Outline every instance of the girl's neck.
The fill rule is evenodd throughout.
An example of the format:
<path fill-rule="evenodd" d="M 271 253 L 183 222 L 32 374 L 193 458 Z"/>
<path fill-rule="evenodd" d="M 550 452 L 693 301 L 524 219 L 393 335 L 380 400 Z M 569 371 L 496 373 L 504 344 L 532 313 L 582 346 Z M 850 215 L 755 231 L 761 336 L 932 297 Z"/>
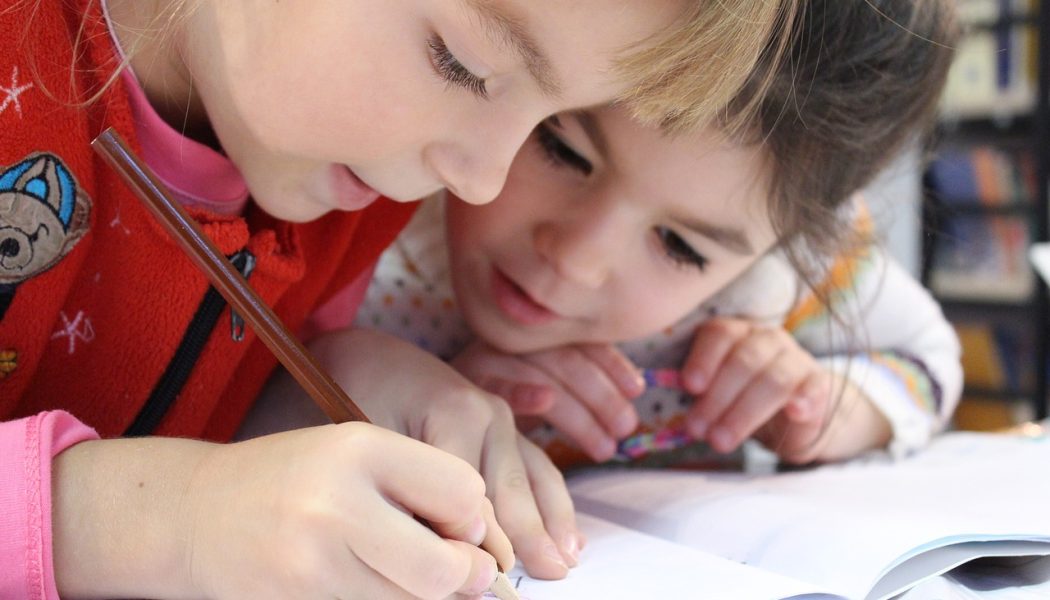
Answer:
<path fill-rule="evenodd" d="M 106 4 L 112 28 L 122 50 L 129 58 L 137 80 L 157 114 L 174 129 L 193 139 L 209 145 L 216 145 L 203 105 L 194 89 L 192 76 L 183 57 L 183 42 L 194 19 L 186 13 L 197 0 L 103 0 Z"/>

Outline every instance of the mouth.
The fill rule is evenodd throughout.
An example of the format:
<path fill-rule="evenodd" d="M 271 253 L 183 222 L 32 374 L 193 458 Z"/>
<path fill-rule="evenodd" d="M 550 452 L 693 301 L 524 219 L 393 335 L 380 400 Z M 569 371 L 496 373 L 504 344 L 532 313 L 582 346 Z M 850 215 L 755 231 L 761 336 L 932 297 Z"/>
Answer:
<path fill-rule="evenodd" d="M 363 182 L 349 167 L 339 164 L 334 164 L 331 169 L 332 191 L 336 208 L 347 211 L 360 210 L 371 204 L 380 197 L 380 193 Z"/>
<path fill-rule="evenodd" d="M 560 318 L 558 314 L 533 299 L 526 291 L 497 268 L 494 267 L 492 271 L 491 291 L 496 304 L 507 317 L 520 324 L 530 326 L 540 325 L 551 321 Z"/>

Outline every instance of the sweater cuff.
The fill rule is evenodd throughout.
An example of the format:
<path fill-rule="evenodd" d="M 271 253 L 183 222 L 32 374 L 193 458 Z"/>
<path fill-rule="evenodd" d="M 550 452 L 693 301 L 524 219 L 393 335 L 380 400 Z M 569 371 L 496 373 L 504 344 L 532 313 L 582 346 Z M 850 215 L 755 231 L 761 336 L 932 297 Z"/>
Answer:
<path fill-rule="evenodd" d="M 52 548 L 51 479 L 52 457 L 80 441 L 99 438 L 97 433 L 64 411 L 52 411 L 13 421 L 0 422 L 0 598 L 16 600 L 59 600 L 55 581 Z"/>
<path fill-rule="evenodd" d="M 892 437 L 887 449 L 892 457 L 899 458 L 906 456 L 926 446 L 938 428 L 934 395 L 919 390 L 921 377 L 903 377 L 899 369 L 888 368 L 886 364 L 868 355 L 855 355 L 851 357 L 822 358 L 818 360 L 826 368 L 845 377 L 864 394 L 887 420 L 891 426 Z"/>

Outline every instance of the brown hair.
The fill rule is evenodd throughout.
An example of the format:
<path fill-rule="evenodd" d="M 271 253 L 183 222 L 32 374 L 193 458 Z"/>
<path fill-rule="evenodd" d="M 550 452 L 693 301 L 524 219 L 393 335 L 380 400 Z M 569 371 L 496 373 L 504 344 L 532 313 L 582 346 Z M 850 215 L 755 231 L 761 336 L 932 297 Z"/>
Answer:
<path fill-rule="evenodd" d="M 769 215 L 788 255 L 807 283 L 814 281 L 799 248 L 828 258 L 853 244 L 871 241 L 846 238 L 852 227 L 840 222 L 841 208 L 852 194 L 868 183 L 909 141 L 929 133 L 959 33 L 951 0 L 809 0 L 795 18 L 789 50 L 768 84 L 751 80 L 730 106 L 730 116 L 760 98 L 756 121 L 743 132 L 746 142 L 761 143 L 770 164 Z M 760 63 L 780 60 L 764 56 Z"/>

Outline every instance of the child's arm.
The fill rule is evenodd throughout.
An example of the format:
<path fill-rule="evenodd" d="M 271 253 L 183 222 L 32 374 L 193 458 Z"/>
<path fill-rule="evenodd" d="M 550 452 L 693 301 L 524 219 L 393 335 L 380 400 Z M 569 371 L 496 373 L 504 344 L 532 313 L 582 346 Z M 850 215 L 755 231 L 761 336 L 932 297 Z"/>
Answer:
<path fill-rule="evenodd" d="M 893 436 L 887 448 L 897 456 L 924 446 L 932 435 L 946 426 L 963 391 L 959 340 L 937 303 L 924 288 L 899 265 L 878 248 L 872 248 L 863 263 L 857 266 L 850 288 L 837 298 L 836 308 L 842 322 L 829 319 L 826 310 L 818 309 L 809 313 L 807 318 L 789 320 L 788 325 L 799 342 L 814 354 L 825 368 L 851 383 L 865 394 L 890 423 Z"/>
<path fill-rule="evenodd" d="M 52 412 L 0 424 L 0 502 L 5 508 L 0 545 L 0 585 L 4 598 L 140 597 L 167 598 L 327 597 L 444 598 L 455 592 L 481 593 L 496 574 L 492 556 L 475 546 L 484 539 L 487 547 L 507 567 L 513 562 L 509 542 L 495 523 L 481 477 L 463 461 L 438 450 L 371 425 L 351 424 L 308 429 L 232 445 L 217 445 L 187 439 L 143 438 L 98 441 L 91 430 L 63 412 Z M 427 517 L 442 537 L 420 526 L 411 514 Z"/>

